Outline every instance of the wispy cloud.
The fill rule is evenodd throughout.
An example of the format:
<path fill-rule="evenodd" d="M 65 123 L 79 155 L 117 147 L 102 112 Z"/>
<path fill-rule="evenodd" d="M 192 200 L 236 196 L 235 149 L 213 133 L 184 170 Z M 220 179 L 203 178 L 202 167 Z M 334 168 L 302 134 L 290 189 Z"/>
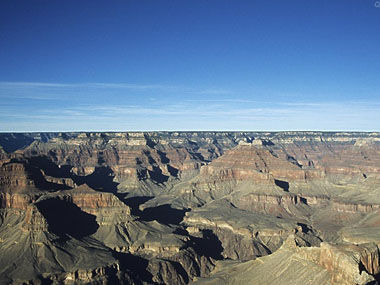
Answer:
<path fill-rule="evenodd" d="M 184 101 L 189 102 L 214 102 L 231 103 L 271 103 L 269 102 L 255 100 L 237 99 L 231 98 L 229 99 L 188 99 Z"/>
<path fill-rule="evenodd" d="M 67 96 L 74 95 L 78 92 L 84 97 L 90 91 L 92 96 L 94 92 L 117 91 L 121 92 L 126 91 L 150 92 L 154 91 L 164 93 L 174 93 L 192 95 L 190 94 L 203 95 L 229 95 L 233 94 L 233 91 L 219 88 L 206 88 L 187 86 L 181 86 L 161 84 L 148 84 L 126 83 L 110 83 L 98 82 L 76 83 L 56 83 L 34 82 L 0 82 L 0 98 L 7 98 L 34 99 L 38 100 L 49 99 L 58 99 L 63 95 Z"/>
<path fill-rule="evenodd" d="M 226 102 L 226 104 L 195 104 L 192 102 L 185 101 L 181 103 L 156 106 L 130 105 L 86 105 L 67 107 L 59 107 L 48 109 L 44 109 L 34 110 L 32 115 L 25 113 L 17 115 L 13 110 L 9 110 L 9 114 L 3 111 L 0 115 L 19 116 L 25 117 L 29 116 L 43 115 L 43 117 L 55 118 L 60 117 L 71 118 L 83 116 L 93 116 L 97 118 L 114 117 L 122 117 L 133 116 L 138 117 L 145 116 L 149 117 L 162 116 L 201 117 L 210 117 L 221 118 L 225 117 L 234 118 L 242 117 L 249 118 L 250 116 L 255 117 L 278 118 L 282 117 L 287 118 L 294 117 L 302 120 L 306 120 L 311 117 L 321 117 L 328 113 L 330 117 L 354 117 L 358 115 L 362 116 L 366 114 L 376 114 L 380 110 L 380 106 L 376 106 L 364 104 L 359 106 L 350 104 L 329 103 L 307 104 L 302 103 L 289 105 L 285 104 L 279 104 L 275 107 L 269 106 L 259 108 L 250 106 L 232 106 Z"/>
<path fill-rule="evenodd" d="M 188 89 L 187 92 L 200 94 L 200 95 L 204 94 L 205 95 L 231 95 L 235 93 L 237 93 L 231 90 L 221 89 L 206 89 L 200 90 L 192 89 Z"/>
<path fill-rule="evenodd" d="M 380 120 L 380 103 L 375 101 L 313 101 L 290 99 L 275 100 L 273 97 L 240 95 L 236 91 L 219 88 L 198 88 L 153 84 L 113 83 L 85 83 L 71 84 L 32 82 L 0 82 L 0 98 L 6 99 L 0 103 L 0 131 L 107 130 L 157 130 L 161 129 L 182 130 L 188 129 L 197 130 L 292 130 L 302 129 L 337 130 L 379 130 L 377 124 Z M 189 96 L 179 96 L 185 93 Z M 169 93 L 175 94 L 170 98 Z"/>
<path fill-rule="evenodd" d="M 175 88 L 174 86 L 154 85 L 155 84 L 149 85 L 140 84 L 124 83 L 103 83 L 99 82 L 79 83 L 56 83 L 34 82 L 0 82 L 0 87 L 17 88 L 44 88 L 48 87 L 59 88 L 114 88 L 137 89 L 145 89 L 168 88 Z"/>

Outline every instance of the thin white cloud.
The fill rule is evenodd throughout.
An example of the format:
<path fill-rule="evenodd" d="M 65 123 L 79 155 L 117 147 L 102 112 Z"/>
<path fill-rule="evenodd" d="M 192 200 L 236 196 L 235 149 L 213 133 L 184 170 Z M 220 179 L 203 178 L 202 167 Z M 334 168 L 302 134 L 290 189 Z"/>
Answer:
<path fill-rule="evenodd" d="M 236 93 L 230 90 L 220 89 L 205 89 L 203 90 L 198 90 L 200 91 L 194 90 L 187 90 L 186 92 L 194 93 L 202 95 L 230 95 Z"/>
<path fill-rule="evenodd" d="M 71 84 L 54 83 L 36 82 L 0 82 L 0 87 L 24 88 L 37 87 L 54 87 L 58 88 L 63 87 L 73 87 L 73 85 Z"/>
<path fill-rule="evenodd" d="M 271 103 L 269 102 L 255 100 L 237 99 L 232 98 L 230 99 L 188 99 L 184 101 L 189 102 L 218 102 L 239 103 Z"/>
<path fill-rule="evenodd" d="M 318 102 L 294 99 L 289 102 L 283 99 L 271 102 L 262 97 L 264 101 L 228 96 L 230 90 L 216 89 L 188 88 L 175 86 L 157 85 L 144 85 L 124 83 L 91 83 L 69 84 L 34 82 L 0 82 L 0 98 L 12 98 L 3 101 L 0 110 L 1 131 L 7 130 L 11 131 L 62 130 L 108 130 L 112 129 L 125 130 L 182 130 L 186 129 L 219 130 L 289 130 L 304 129 L 311 130 L 315 129 L 324 130 L 376 130 L 377 124 L 380 120 L 380 102 L 360 101 Z M 110 101 L 104 100 L 107 89 L 121 89 L 120 94 L 127 94 L 126 90 L 141 92 L 148 90 L 161 94 L 160 100 L 153 100 L 150 93 L 145 100 L 136 100 Z M 21 100 L 11 100 L 15 98 L 65 100 L 64 105 L 60 102 L 36 103 L 29 106 Z M 212 96 L 197 96 L 179 99 L 180 92 L 188 95 L 192 93 L 198 95 L 210 94 Z M 163 94 L 174 92 L 176 101 L 170 101 L 173 96 L 166 99 Z M 216 94 L 221 94 L 223 98 L 218 99 Z"/>
<path fill-rule="evenodd" d="M 197 88 L 184 86 L 180 86 L 160 84 L 147 84 L 125 83 L 110 83 L 98 82 L 76 83 L 56 83 L 34 82 L 0 82 L 0 95 L 6 95 L 10 96 L 15 95 L 9 93 L 11 90 L 17 91 L 28 89 L 32 89 L 32 91 L 37 92 L 36 89 L 40 89 L 41 92 L 47 89 L 62 90 L 67 90 L 72 91 L 76 89 L 82 91 L 88 89 L 102 90 L 103 89 L 120 89 L 138 90 L 142 91 L 147 90 L 155 90 L 177 92 L 204 95 L 208 94 L 211 95 L 215 95 L 232 94 L 232 91 L 223 89 Z M 34 98 L 44 98 L 37 94 Z M 33 98 L 31 94 L 30 97 L 24 97 L 27 98 Z M 7 94 L 3 91 L 8 91 Z"/>
<path fill-rule="evenodd" d="M 175 89 L 179 87 L 154 84 L 145 84 L 147 85 L 142 84 L 122 83 L 84 83 L 82 84 L 77 84 L 76 87 L 97 88 L 105 88 L 126 89 L 135 89 L 139 90 L 154 89 L 166 89 L 164 90 L 171 89 Z"/>
<path fill-rule="evenodd" d="M 141 117 L 154 118 L 158 118 L 162 116 L 181 118 L 201 118 L 210 119 L 214 118 L 221 119 L 225 118 L 234 119 L 253 119 L 257 118 L 268 119 L 276 118 L 287 119 L 293 118 L 301 121 L 316 118 L 336 118 L 341 119 L 345 118 L 370 117 L 378 117 L 380 113 L 380 107 L 377 108 L 371 105 L 362 105 L 360 106 L 335 103 L 321 104 L 296 104 L 293 106 L 281 106 L 275 107 L 269 106 L 256 108 L 247 106 L 241 107 L 232 106 L 226 102 L 226 104 L 192 104 L 193 102 L 187 102 L 175 104 L 156 106 L 122 105 L 86 105 L 71 107 L 35 110 L 31 115 L 34 119 L 37 116 L 44 116 L 40 118 L 68 118 L 66 119 L 89 117 L 97 119 L 104 118 L 121 118 L 130 117 L 137 118 Z M 27 114 L 22 113 L 21 116 L 25 117 Z M 3 116 L 7 114 L 2 113 Z"/>
<path fill-rule="evenodd" d="M 148 89 L 169 88 L 173 88 L 173 86 L 153 85 L 155 84 L 149 85 L 138 84 L 126 83 L 99 83 L 95 82 L 81 83 L 56 83 L 34 82 L 0 82 L 0 87 L 17 88 L 44 88 L 48 87 L 59 88 L 104 88 L 137 89 Z"/>
<path fill-rule="evenodd" d="M 293 106 L 298 107 L 296 106 L 303 107 L 305 106 L 310 107 L 308 106 L 317 107 L 326 106 L 330 105 L 334 105 L 336 103 L 330 104 L 332 103 L 321 103 L 303 102 L 282 102 L 281 105 L 289 106 Z"/>

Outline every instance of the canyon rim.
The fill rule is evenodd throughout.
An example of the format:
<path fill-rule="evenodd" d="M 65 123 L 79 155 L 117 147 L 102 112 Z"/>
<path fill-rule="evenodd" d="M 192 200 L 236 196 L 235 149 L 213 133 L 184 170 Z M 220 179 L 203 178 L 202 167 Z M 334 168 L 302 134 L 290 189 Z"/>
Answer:
<path fill-rule="evenodd" d="M 0 282 L 16 284 L 189 284 L 376 284 L 379 278 L 380 210 L 380 133 L 326 132 L 148 132 L 94 133 L 0 133 L 0 206 L 0 269 Z"/>

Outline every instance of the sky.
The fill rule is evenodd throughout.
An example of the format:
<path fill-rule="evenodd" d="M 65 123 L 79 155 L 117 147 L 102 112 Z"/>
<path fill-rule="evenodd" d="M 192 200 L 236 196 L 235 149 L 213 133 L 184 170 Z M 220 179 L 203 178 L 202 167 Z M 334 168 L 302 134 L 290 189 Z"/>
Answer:
<path fill-rule="evenodd" d="M 190 131 L 275 131 L 296 130 L 351 131 L 380 131 L 380 1 L 365 0 L 171 0 L 100 1 L 96 0 L 0 0 L 0 132 L 67 131 Z"/>

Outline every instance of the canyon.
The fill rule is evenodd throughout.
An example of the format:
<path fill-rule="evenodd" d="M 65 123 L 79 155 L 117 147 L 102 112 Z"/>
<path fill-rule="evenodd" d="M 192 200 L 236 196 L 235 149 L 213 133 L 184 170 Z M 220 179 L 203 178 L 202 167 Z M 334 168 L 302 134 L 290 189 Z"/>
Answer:
<path fill-rule="evenodd" d="M 321 284 L 377 284 L 380 279 L 380 133 L 339 132 L 104 132 L 58 133 L 0 133 L 0 284 Z"/>

